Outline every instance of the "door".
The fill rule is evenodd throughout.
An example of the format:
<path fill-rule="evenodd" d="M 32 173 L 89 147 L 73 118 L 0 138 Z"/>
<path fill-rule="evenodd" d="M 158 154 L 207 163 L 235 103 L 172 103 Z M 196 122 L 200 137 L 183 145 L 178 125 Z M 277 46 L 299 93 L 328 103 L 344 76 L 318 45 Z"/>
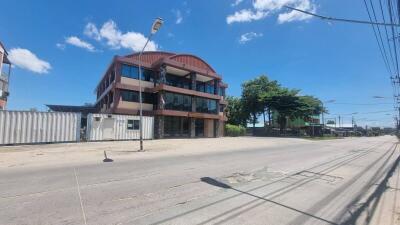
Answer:
<path fill-rule="evenodd" d="M 114 118 L 104 118 L 103 121 L 102 126 L 103 140 L 110 140 L 114 139 Z"/>

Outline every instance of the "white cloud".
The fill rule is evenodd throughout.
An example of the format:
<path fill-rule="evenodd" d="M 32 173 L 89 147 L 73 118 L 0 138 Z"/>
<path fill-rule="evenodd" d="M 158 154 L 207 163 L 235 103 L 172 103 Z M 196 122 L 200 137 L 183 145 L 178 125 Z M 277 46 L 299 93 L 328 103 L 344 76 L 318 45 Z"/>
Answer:
<path fill-rule="evenodd" d="M 62 43 L 56 43 L 56 47 L 62 50 L 64 50 L 66 47 L 66 45 Z"/>
<path fill-rule="evenodd" d="M 233 15 L 229 15 L 226 19 L 227 23 L 230 24 L 236 22 L 249 22 L 253 20 L 258 20 L 263 18 L 268 15 L 267 14 L 266 12 L 259 11 L 253 12 L 252 10 L 244 9 L 234 13 Z"/>
<path fill-rule="evenodd" d="M 44 73 L 48 73 L 51 68 L 51 67 L 50 63 L 40 59 L 33 53 L 27 49 L 18 48 L 14 48 L 9 51 L 9 56 L 8 56 L 13 65 L 14 65 L 21 68 L 29 70 L 35 73 L 43 74 Z"/>
<path fill-rule="evenodd" d="M 240 36 L 239 43 L 244 44 L 249 41 L 253 40 L 255 38 L 261 37 L 264 35 L 261 33 L 249 32 L 244 34 L 243 34 Z"/>
<path fill-rule="evenodd" d="M 121 36 L 120 43 L 121 46 L 125 48 L 131 49 L 134 51 L 141 51 L 147 40 L 145 36 L 143 34 L 134 32 L 127 32 Z M 150 41 L 146 47 L 145 51 L 153 51 L 157 50 L 157 46 L 158 47 L 154 42 Z"/>
<path fill-rule="evenodd" d="M 85 32 L 86 35 L 99 34 L 91 37 L 98 41 L 105 40 L 107 45 L 111 48 L 114 49 L 126 48 L 135 51 L 141 51 L 147 39 L 143 34 L 136 32 L 131 31 L 124 33 L 119 30 L 116 24 L 113 20 L 110 20 L 105 23 L 102 26 L 98 31 L 97 27 L 93 24 L 89 25 L 90 29 L 87 25 L 84 31 L 89 30 L 94 32 Z M 157 50 L 158 46 L 154 41 L 150 41 L 146 47 L 145 51 L 153 51 Z"/>
<path fill-rule="evenodd" d="M 238 6 L 241 2 L 242 4 L 243 0 L 234 0 L 236 1 L 232 3 L 231 6 L 233 7 Z"/>
<path fill-rule="evenodd" d="M 307 20 L 313 17 L 296 11 L 291 10 L 288 12 L 282 12 L 282 11 L 286 5 L 303 10 L 307 11 L 316 12 L 316 5 L 310 0 L 254 0 L 253 5 L 253 9 L 243 9 L 234 13 L 233 15 L 227 15 L 227 23 L 230 24 L 234 22 L 250 22 L 250 21 L 263 19 L 265 17 L 274 13 L 278 13 L 278 23 L 282 24 L 286 22 L 301 21 Z"/>
<path fill-rule="evenodd" d="M 84 32 L 85 35 L 99 41 L 101 38 L 100 34 L 96 26 L 92 23 L 88 23 L 85 27 Z"/>
<path fill-rule="evenodd" d="M 302 13 L 298 11 L 291 10 L 290 12 L 283 13 L 279 14 L 278 18 L 278 22 L 281 23 L 296 21 L 301 21 L 310 19 L 313 16 L 306 14 Z M 314 5 L 309 1 L 302 1 L 296 6 L 295 7 L 301 10 L 308 11 L 315 13 L 316 11 L 316 6 Z"/>
<path fill-rule="evenodd" d="M 65 42 L 68 44 L 81 48 L 83 48 L 87 50 L 92 52 L 96 50 L 95 49 L 92 44 L 89 43 L 82 40 L 75 36 L 71 36 L 71 37 L 66 38 Z"/>
<path fill-rule="evenodd" d="M 175 14 L 176 18 L 175 23 L 177 24 L 181 24 L 183 20 L 183 18 L 182 14 L 180 10 L 173 10 L 171 11 Z"/>

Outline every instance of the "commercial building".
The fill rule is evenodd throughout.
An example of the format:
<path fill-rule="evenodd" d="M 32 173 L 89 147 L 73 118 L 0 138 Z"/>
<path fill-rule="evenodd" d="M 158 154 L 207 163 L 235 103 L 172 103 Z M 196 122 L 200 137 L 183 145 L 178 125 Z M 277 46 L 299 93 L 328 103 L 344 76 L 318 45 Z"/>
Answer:
<path fill-rule="evenodd" d="M 226 84 L 222 82 L 221 76 L 206 62 L 197 56 L 186 54 L 178 54 L 157 51 L 155 52 L 144 52 L 141 58 L 142 76 L 139 77 L 139 53 L 123 56 L 115 56 L 96 88 L 97 100 L 95 104 L 96 111 L 100 113 L 132 115 L 138 115 L 140 107 L 139 100 L 139 80 L 142 87 L 143 116 L 154 116 L 154 134 L 156 138 L 177 137 L 218 137 L 223 135 L 226 118 L 224 111 L 226 105 L 225 96 Z"/>
<path fill-rule="evenodd" d="M 0 41 L 0 110 L 4 110 L 6 107 L 7 101 L 9 94 L 9 81 L 11 69 L 11 64 L 9 60 L 8 59 L 8 54 L 3 44 Z"/>

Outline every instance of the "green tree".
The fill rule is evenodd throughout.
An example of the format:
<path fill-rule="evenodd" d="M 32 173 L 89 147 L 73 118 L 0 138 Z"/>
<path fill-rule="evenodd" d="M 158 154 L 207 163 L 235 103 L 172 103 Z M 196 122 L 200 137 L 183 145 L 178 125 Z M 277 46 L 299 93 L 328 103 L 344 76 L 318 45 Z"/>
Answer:
<path fill-rule="evenodd" d="M 247 118 L 245 110 L 244 110 L 241 98 L 237 97 L 228 96 L 226 99 L 228 103 L 227 106 L 226 110 L 226 114 L 228 119 L 227 123 L 229 124 L 236 125 L 240 125 L 245 127 L 247 122 Z"/>
<path fill-rule="evenodd" d="M 320 115 L 322 112 L 326 112 L 327 111 L 323 108 L 322 103 L 319 99 L 314 97 L 315 96 L 311 96 L 305 95 L 307 96 L 300 96 L 299 99 L 300 103 L 299 112 L 299 117 L 300 117 L 305 120 L 310 120 L 313 115 Z"/>
<path fill-rule="evenodd" d="M 280 131 L 282 134 L 285 130 L 287 124 L 287 120 L 290 119 L 294 119 L 299 116 L 300 116 L 300 113 L 299 108 L 301 108 L 301 103 L 298 96 L 294 95 L 289 92 L 285 94 L 284 93 L 280 93 L 280 95 L 272 96 L 270 99 L 271 108 L 275 110 L 278 114 L 277 121 L 280 127 Z"/>
<path fill-rule="evenodd" d="M 265 74 L 254 79 L 247 81 L 242 84 L 242 102 L 245 115 L 249 122 L 253 124 L 253 135 L 255 130 L 255 125 L 258 121 L 258 116 L 264 112 L 264 105 L 261 99 L 261 96 L 268 84 L 269 81 Z"/>

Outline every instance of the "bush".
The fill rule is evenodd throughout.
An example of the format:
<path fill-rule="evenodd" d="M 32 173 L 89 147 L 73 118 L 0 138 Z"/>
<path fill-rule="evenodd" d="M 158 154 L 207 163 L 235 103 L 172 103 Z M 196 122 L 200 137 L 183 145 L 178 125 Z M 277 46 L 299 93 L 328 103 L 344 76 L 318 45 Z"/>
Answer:
<path fill-rule="evenodd" d="M 246 133 L 246 129 L 243 127 L 235 125 L 228 124 L 227 123 L 225 127 L 226 135 L 227 136 L 233 136 L 231 137 L 244 136 Z"/>

